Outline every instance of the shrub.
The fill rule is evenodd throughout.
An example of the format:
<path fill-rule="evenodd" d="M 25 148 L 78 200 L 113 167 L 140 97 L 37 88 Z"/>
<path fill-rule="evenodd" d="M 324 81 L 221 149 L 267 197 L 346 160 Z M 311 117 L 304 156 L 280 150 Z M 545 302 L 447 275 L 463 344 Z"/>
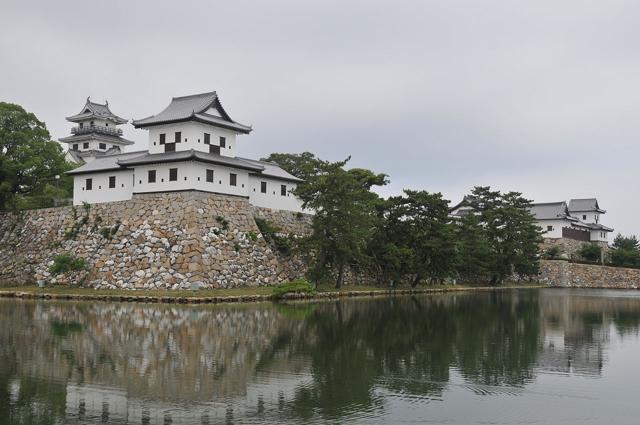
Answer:
<path fill-rule="evenodd" d="M 281 298 L 286 294 L 297 293 L 314 294 L 316 291 L 311 283 L 303 279 L 297 279 L 297 280 L 282 283 L 273 288 L 272 294 L 276 299 Z"/>
<path fill-rule="evenodd" d="M 55 275 L 65 273 L 71 271 L 76 271 L 83 270 L 87 269 L 87 265 L 86 261 L 82 258 L 75 258 L 72 254 L 68 253 L 64 253 L 55 257 L 54 262 L 49 268 L 49 272 Z"/>
<path fill-rule="evenodd" d="M 248 239 L 252 241 L 256 241 L 257 239 L 257 234 L 255 232 L 251 231 L 247 232 L 245 233 L 247 234 L 245 234 Z"/>
<path fill-rule="evenodd" d="M 280 236 L 278 233 L 280 229 L 268 221 L 264 219 L 259 218 L 255 218 L 256 225 L 257 225 L 262 235 L 267 242 L 275 246 L 277 250 L 285 254 L 289 254 L 291 250 L 292 246 L 291 242 L 289 238 Z"/>
<path fill-rule="evenodd" d="M 601 260 L 602 250 L 600 246 L 592 244 L 583 244 L 580 249 L 576 252 L 578 256 L 587 261 L 595 262 L 599 262 Z"/>
<path fill-rule="evenodd" d="M 217 216 L 216 219 L 218 223 L 220 223 L 223 229 L 226 230 L 228 229 L 228 224 L 229 224 L 228 220 L 224 219 L 226 218 L 222 216 Z"/>
<path fill-rule="evenodd" d="M 552 246 L 544 251 L 543 255 L 542 255 L 544 259 L 550 259 L 548 260 L 558 259 L 562 253 L 563 252 L 560 246 Z"/>

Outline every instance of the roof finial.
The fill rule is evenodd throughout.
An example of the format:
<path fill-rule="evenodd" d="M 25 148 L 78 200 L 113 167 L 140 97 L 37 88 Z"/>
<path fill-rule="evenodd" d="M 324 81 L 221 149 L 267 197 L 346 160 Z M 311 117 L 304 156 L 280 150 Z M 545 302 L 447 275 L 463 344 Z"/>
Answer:
<path fill-rule="evenodd" d="M 90 96 L 88 96 L 86 101 L 88 102 L 86 103 L 90 103 Z"/>
<path fill-rule="evenodd" d="M 105 106 L 108 106 L 108 100 L 105 99 Z"/>

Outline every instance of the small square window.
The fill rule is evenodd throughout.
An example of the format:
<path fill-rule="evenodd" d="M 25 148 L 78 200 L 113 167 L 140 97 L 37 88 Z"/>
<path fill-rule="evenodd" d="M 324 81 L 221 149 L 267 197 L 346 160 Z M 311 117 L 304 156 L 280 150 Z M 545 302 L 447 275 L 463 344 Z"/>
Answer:
<path fill-rule="evenodd" d="M 583 215 L 582 218 L 584 220 L 588 219 L 587 218 L 587 215 Z"/>
<path fill-rule="evenodd" d="M 116 176 L 110 176 L 109 179 L 109 188 L 115 188 L 116 186 Z"/>
<path fill-rule="evenodd" d="M 214 180 L 214 170 L 210 169 L 207 169 L 206 172 L 206 181 L 209 182 L 213 182 Z"/>
<path fill-rule="evenodd" d="M 148 183 L 155 183 L 156 181 L 156 170 L 148 170 Z"/>
<path fill-rule="evenodd" d="M 547 232 L 553 231 L 553 226 L 549 225 L 547 227 Z"/>
<path fill-rule="evenodd" d="M 267 191 L 267 182 L 262 181 L 261 184 L 261 193 L 266 193 Z"/>
<path fill-rule="evenodd" d="M 287 190 L 286 185 L 281 185 L 280 192 L 281 192 L 281 196 L 286 196 L 287 194 Z"/>
<path fill-rule="evenodd" d="M 104 143 L 99 143 L 99 149 L 104 150 L 108 149 L 107 148 L 107 145 Z"/>
<path fill-rule="evenodd" d="M 219 140 L 219 146 L 222 148 L 226 147 L 226 138 L 224 137 L 220 137 Z"/>
<path fill-rule="evenodd" d="M 89 178 L 85 180 L 85 186 L 86 190 L 92 190 L 92 180 L 93 179 Z"/>
<path fill-rule="evenodd" d="M 180 143 L 181 141 L 181 132 L 175 132 L 174 139 L 175 143 Z"/>
<path fill-rule="evenodd" d="M 236 186 L 237 184 L 237 174 L 231 173 L 230 174 L 230 185 L 232 186 Z"/>
<path fill-rule="evenodd" d="M 73 144 L 73 150 L 78 150 L 79 146 L 78 144 Z"/>
<path fill-rule="evenodd" d="M 164 134 L 160 134 L 159 137 L 160 140 L 159 141 L 160 145 L 164 145 L 166 142 L 166 134 L 162 133 Z"/>
<path fill-rule="evenodd" d="M 90 148 L 89 147 L 89 143 L 88 142 L 84 142 L 83 144 L 83 148 L 86 149 Z"/>
<path fill-rule="evenodd" d="M 206 133 L 204 133 L 204 144 L 206 145 L 210 145 L 210 134 Z"/>
<path fill-rule="evenodd" d="M 170 168 L 169 171 L 169 181 L 177 181 L 177 175 L 178 169 L 176 168 Z"/>

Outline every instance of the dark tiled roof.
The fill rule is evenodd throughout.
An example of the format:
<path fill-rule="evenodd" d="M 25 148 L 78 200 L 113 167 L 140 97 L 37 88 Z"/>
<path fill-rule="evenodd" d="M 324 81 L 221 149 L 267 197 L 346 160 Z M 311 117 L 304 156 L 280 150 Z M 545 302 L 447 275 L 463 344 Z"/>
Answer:
<path fill-rule="evenodd" d="M 596 198 L 586 198 L 584 199 L 570 199 L 568 208 L 570 212 L 589 212 L 593 211 L 603 213 L 607 211 L 600 209 L 598 202 Z"/>
<path fill-rule="evenodd" d="M 118 161 L 118 164 L 125 166 L 130 166 L 148 164 L 187 161 L 192 161 L 192 160 L 211 163 L 233 167 L 259 172 L 263 171 L 265 167 L 238 158 L 226 157 L 218 154 L 214 154 L 197 151 L 193 150 L 153 154 L 145 153 L 147 154 L 137 157 Z"/>
<path fill-rule="evenodd" d="M 239 158 L 237 159 L 265 168 L 259 173 L 255 173 L 258 174 L 277 179 L 291 181 L 296 182 L 300 182 L 304 181 L 304 180 L 292 175 L 273 162 L 255 160 L 244 158 Z"/>
<path fill-rule="evenodd" d="M 566 202 L 562 201 L 561 202 L 543 203 L 536 203 L 531 205 L 530 211 L 537 220 L 558 219 L 567 219 L 573 221 L 577 221 L 577 219 L 570 216 Z"/>
<path fill-rule="evenodd" d="M 107 135 L 100 133 L 97 132 L 93 133 L 87 133 L 79 135 L 75 135 L 57 139 L 61 142 L 66 143 L 73 143 L 87 141 L 96 140 L 124 145 L 133 145 L 134 142 L 123 138 L 118 136 L 113 136 Z"/>
<path fill-rule="evenodd" d="M 123 124 L 128 122 L 128 120 L 122 118 L 112 113 L 109 108 L 108 103 L 102 104 L 91 102 L 88 97 L 86 103 L 80 113 L 66 118 L 68 121 L 75 122 L 91 118 L 108 119 L 119 124 Z"/>
<path fill-rule="evenodd" d="M 157 114 L 149 117 L 138 120 L 133 120 L 132 123 L 136 128 L 142 128 L 150 126 L 178 122 L 193 120 L 233 130 L 242 133 L 249 133 L 253 129 L 249 126 L 238 123 L 232 120 L 223 108 L 216 92 L 212 92 L 180 97 L 174 97 L 171 102 L 164 110 Z M 219 114 L 219 117 L 205 112 L 211 108 L 216 109 Z"/>
<path fill-rule="evenodd" d="M 147 154 L 149 152 L 145 150 L 146 151 L 138 151 L 112 155 L 97 156 L 94 160 L 68 172 L 69 175 L 91 173 L 116 170 L 126 170 L 127 168 L 120 165 L 118 160 L 126 159 L 130 159 Z"/>

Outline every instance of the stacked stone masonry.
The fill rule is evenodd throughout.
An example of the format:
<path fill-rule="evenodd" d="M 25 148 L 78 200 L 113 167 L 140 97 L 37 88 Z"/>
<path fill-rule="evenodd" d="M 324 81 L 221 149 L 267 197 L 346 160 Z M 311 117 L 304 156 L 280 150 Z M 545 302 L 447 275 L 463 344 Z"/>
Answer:
<path fill-rule="evenodd" d="M 636 289 L 640 287 L 640 269 L 627 268 L 575 263 L 561 260 L 543 260 L 540 264 L 540 274 L 539 278 L 541 282 L 554 287 L 604 288 L 627 289 Z"/>
<path fill-rule="evenodd" d="M 80 283 L 97 288 L 155 289 L 188 289 L 196 282 L 201 288 L 269 285 L 300 277 L 305 273 L 301 259 L 279 252 L 262 238 L 253 216 L 264 218 L 272 222 L 285 234 L 301 235 L 309 231 L 310 216 L 286 211 L 275 211 L 251 206 L 246 198 L 197 192 L 177 192 L 170 193 L 135 195 L 132 200 L 91 205 L 88 209 L 81 207 L 62 207 L 0 215 L 0 285 L 22 285 L 42 281 L 57 284 Z M 49 273 L 49 268 L 56 256 L 66 252 L 86 260 L 89 266 L 87 271 L 54 276 Z"/>

